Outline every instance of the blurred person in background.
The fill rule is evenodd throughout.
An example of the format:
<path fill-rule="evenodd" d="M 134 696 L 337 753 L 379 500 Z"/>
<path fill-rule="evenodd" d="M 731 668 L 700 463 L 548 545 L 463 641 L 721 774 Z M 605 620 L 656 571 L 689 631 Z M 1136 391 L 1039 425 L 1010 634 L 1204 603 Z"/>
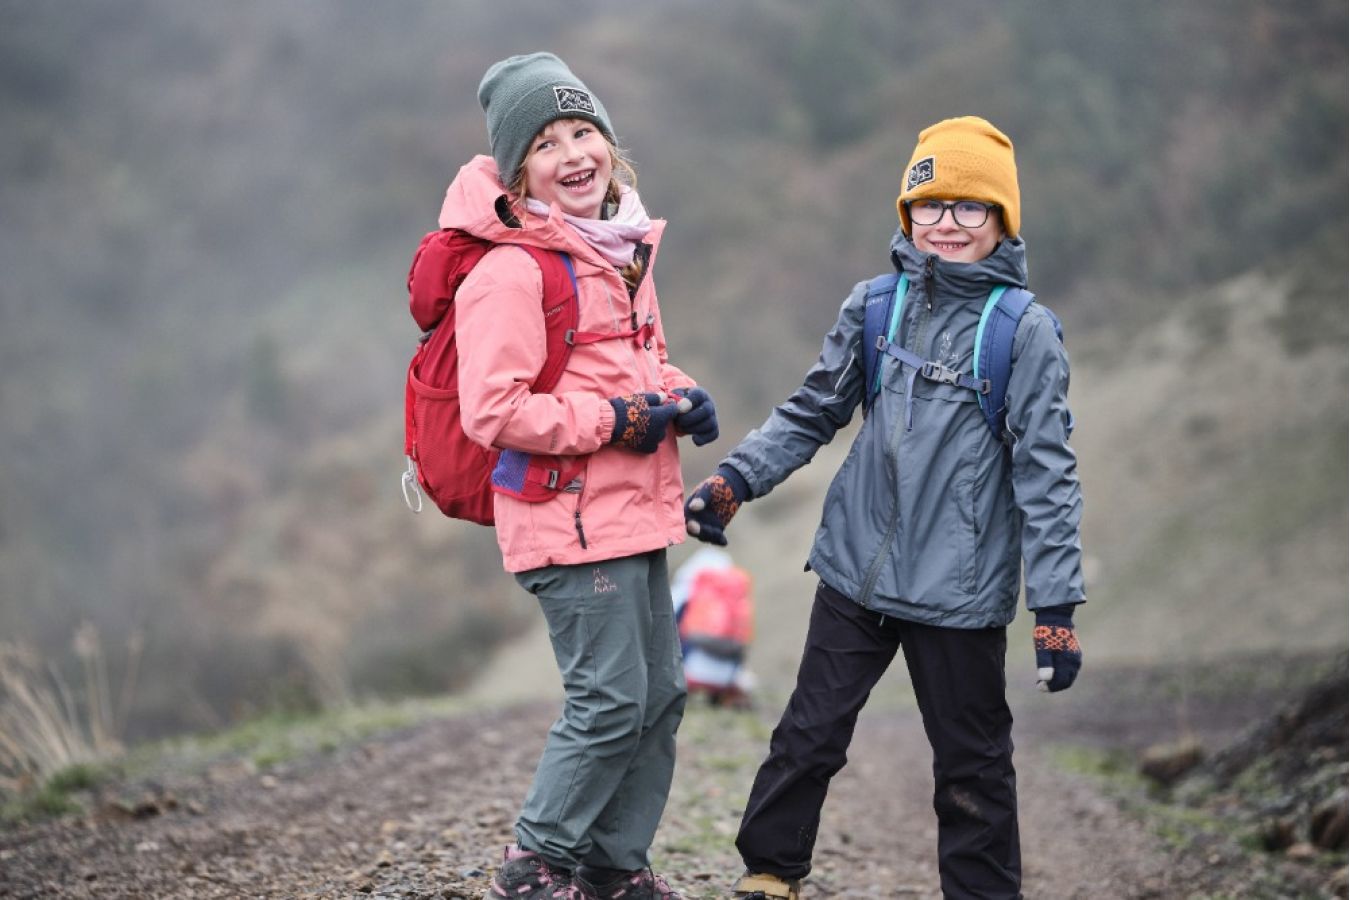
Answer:
<path fill-rule="evenodd" d="M 745 665 L 746 653 L 754 631 L 754 609 L 751 577 L 744 569 L 736 565 L 728 553 L 711 547 L 704 547 L 695 552 L 677 571 L 671 587 L 681 643 L 685 676 L 690 696 L 705 696 L 711 705 L 748 710 L 754 678 Z"/>

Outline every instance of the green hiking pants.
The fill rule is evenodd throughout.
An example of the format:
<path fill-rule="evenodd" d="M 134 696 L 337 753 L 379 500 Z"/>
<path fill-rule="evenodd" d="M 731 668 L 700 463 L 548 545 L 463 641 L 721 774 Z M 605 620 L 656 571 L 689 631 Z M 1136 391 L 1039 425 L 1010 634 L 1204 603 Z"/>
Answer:
<path fill-rule="evenodd" d="M 632 871 L 649 866 L 648 852 L 669 794 L 675 759 L 675 735 L 684 711 L 686 692 L 664 550 L 604 562 L 540 568 L 517 574 L 517 580 L 538 599 L 544 614 L 566 694 L 561 715 L 552 727 L 515 829 L 520 846 L 568 869 L 580 865 Z"/>

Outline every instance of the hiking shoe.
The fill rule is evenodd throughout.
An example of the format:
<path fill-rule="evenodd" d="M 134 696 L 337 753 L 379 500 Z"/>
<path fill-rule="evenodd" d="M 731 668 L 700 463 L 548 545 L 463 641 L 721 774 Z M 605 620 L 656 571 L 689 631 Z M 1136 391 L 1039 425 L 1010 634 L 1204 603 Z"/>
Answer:
<path fill-rule="evenodd" d="M 503 862 L 483 900 L 578 900 L 582 900 L 582 896 L 572 884 L 570 871 L 552 865 L 536 853 L 518 848 L 509 847 L 505 850 Z"/>
<path fill-rule="evenodd" d="M 575 876 L 573 882 L 578 889 L 581 900 L 660 900 L 683 900 L 682 895 L 672 889 L 662 877 L 656 876 L 649 868 L 628 873 L 615 880 L 602 885 L 592 885 L 579 875 Z"/>
<path fill-rule="evenodd" d="M 732 886 L 733 896 L 739 900 L 799 900 L 800 881 L 796 879 L 785 879 L 775 875 L 760 873 L 747 873 Z"/>

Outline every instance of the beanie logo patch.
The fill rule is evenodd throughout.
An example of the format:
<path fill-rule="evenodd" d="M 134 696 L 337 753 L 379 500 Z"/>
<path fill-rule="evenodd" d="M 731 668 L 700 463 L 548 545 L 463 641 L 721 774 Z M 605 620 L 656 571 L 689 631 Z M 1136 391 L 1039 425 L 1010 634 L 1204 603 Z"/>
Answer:
<path fill-rule="evenodd" d="M 560 113 L 576 112 L 585 113 L 593 116 L 597 115 L 595 107 L 590 94 L 585 91 L 573 87 L 561 86 L 553 86 L 557 102 L 557 108 Z"/>
<path fill-rule="evenodd" d="M 915 162 L 911 167 L 907 176 L 906 191 L 912 191 L 920 185 L 935 181 L 935 158 L 931 156 Z"/>

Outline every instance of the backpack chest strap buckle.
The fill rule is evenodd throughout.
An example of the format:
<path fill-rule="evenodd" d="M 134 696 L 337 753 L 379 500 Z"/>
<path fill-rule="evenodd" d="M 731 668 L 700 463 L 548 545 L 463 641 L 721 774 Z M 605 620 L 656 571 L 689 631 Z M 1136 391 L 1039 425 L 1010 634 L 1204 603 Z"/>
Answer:
<path fill-rule="evenodd" d="M 922 367 L 921 373 L 925 379 L 939 383 L 954 385 L 959 385 L 960 372 L 935 361 L 925 361 Z"/>
<path fill-rule="evenodd" d="M 991 389 L 990 379 L 976 379 L 935 361 L 925 361 L 920 368 L 920 374 L 929 381 L 961 387 L 974 391 L 978 394 L 987 395 Z"/>

